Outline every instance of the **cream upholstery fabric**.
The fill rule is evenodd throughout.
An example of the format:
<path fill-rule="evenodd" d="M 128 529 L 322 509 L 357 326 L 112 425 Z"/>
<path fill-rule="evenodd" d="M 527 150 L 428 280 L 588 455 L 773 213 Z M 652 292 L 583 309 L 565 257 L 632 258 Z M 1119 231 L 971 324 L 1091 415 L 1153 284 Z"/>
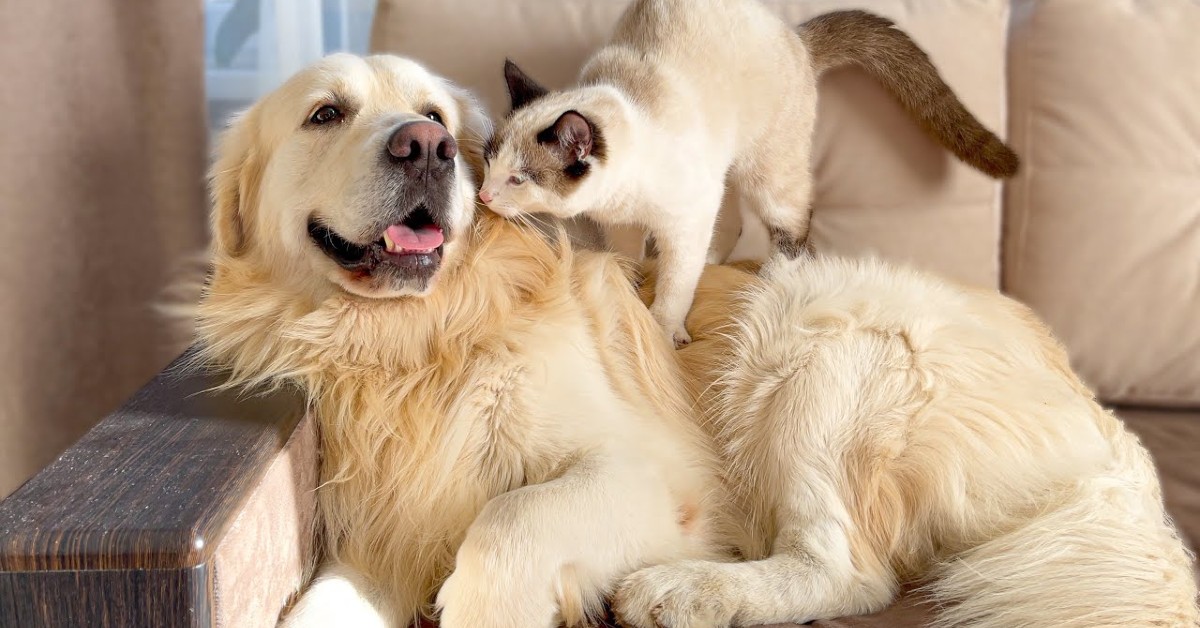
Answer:
<path fill-rule="evenodd" d="M 921 133 L 879 87 L 855 70 L 832 73 L 823 86 L 816 154 L 817 189 L 813 238 L 821 250 L 858 254 L 871 253 L 914 263 L 971 284 L 997 288 L 999 279 L 999 185 L 956 161 Z M 436 71 L 477 91 L 495 115 L 508 109 L 501 69 L 506 55 L 549 86 L 570 85 L 588 54 L 604 42 L 627 0 L 438 0 L 381 0 L 375 22 L 372 49 L 414 56 Z M 767 3 L 789 21 L 797 24 L 814 15 L 842 8 L 866 8 L 894 19 L 926 48 L 970 109 L 994 130 L 1004 131 L 1004 46 L 1008 9 L 1007 0 L 877 0 L 870 2 L 843 0 L 779 0 Z"/>
<path fill-rule="evenodd" d="M 1009 57 L 1013 140 L 1027 167 L 1008 190 L 1005 284 L 1011 293 L 1035 307 L 1070 348 L 1079 371 L 1106 399 L 1133 404 L 1200 405 L 1200 36 L 1200 3 L 1193 0 L 1118 1 L 1070 0 L 1035 2 L 1024 0 L 1015 5 Z"/>

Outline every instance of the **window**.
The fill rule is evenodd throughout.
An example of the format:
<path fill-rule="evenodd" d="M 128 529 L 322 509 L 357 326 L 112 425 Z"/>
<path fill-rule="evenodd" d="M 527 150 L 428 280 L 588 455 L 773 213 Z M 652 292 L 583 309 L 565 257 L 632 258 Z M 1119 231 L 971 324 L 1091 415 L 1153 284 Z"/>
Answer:
<path fill-rule="evenodd" d="M 371 22 L 375 7 L 375 0 L 204 0 L 205 18 L 205 75 L 210 134 L 221 130 L 231 115 L 247 106 L 260 95 L 275 87 L 295 71 L 331 52 L 346 51 L 362 54 L 367 52 Z"/>

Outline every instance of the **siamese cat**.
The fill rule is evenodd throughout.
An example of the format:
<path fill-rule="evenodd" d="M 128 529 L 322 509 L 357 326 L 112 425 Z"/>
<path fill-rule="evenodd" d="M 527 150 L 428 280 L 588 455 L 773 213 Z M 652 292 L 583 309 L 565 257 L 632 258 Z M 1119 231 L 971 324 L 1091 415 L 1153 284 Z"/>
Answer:
<path fill-rule="evenodd" d="M 926 132 L 962 160 L 992 177 L 1010 177 L 1018 170 L 1018 156 L 963 107 L 924 52 L 889 20 L 858 10 L 818 16 L 794 30 L 755 0 L 635 0 L 620 18 L 613 39 L 584 65 L 578 86 L 558 93 L 545 90 L 509 59 L 504 68 L 512 108 L 485 149 L 486 173 L 479 197 L 491 210 L 505 217 L 543 212 L 565 218 L 583 214 L 605 227 L 612 247 L 639 260 L 644 251 L 645 231 L 653 236 L 659 255 L 660 279 L 651 312 L 677 346 L 690 341 L 684 325 L 705 260 L 727 182 L 741 194 L 769 229 L 774 249 L 791 258 L 807 250 L 812 180 L 810 161 L 819 75 L 830 68 L 856 64 L 885 86 Z"/>

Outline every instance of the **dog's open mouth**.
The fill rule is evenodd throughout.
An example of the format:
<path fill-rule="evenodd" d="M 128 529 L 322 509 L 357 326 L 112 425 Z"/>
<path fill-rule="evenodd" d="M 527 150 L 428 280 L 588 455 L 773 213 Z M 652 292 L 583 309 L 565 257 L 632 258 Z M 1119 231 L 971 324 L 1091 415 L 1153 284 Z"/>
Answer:
<path fill-rule="evenodd" d="M 314 217 L 309 219 L 308 232 L 315 244 L 328 256 L 345 269 L 372 275 L 383 266 L 414 278 L 423 275 L 429 275 L 436 270 L 440 263 L 446 237 L 443 228 L 434 218 L 426 206 L 418 205 L 401 222 L 386 227 L 378 240 L 365 245 L 356 244 L 342 237 Z"/>

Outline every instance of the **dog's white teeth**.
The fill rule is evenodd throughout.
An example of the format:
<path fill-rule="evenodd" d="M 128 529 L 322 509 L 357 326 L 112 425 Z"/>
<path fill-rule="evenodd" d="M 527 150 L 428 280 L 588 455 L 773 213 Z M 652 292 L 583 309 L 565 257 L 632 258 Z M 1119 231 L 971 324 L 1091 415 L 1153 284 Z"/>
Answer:
<path fill-rule="evenodd" d="M 391 239 L 388 233 L 385 231 L 383 235 L 383 239 L 385 244 L 386 250 L 390 252 L 396 252 L 397 248 L 395 244 Z"/>

